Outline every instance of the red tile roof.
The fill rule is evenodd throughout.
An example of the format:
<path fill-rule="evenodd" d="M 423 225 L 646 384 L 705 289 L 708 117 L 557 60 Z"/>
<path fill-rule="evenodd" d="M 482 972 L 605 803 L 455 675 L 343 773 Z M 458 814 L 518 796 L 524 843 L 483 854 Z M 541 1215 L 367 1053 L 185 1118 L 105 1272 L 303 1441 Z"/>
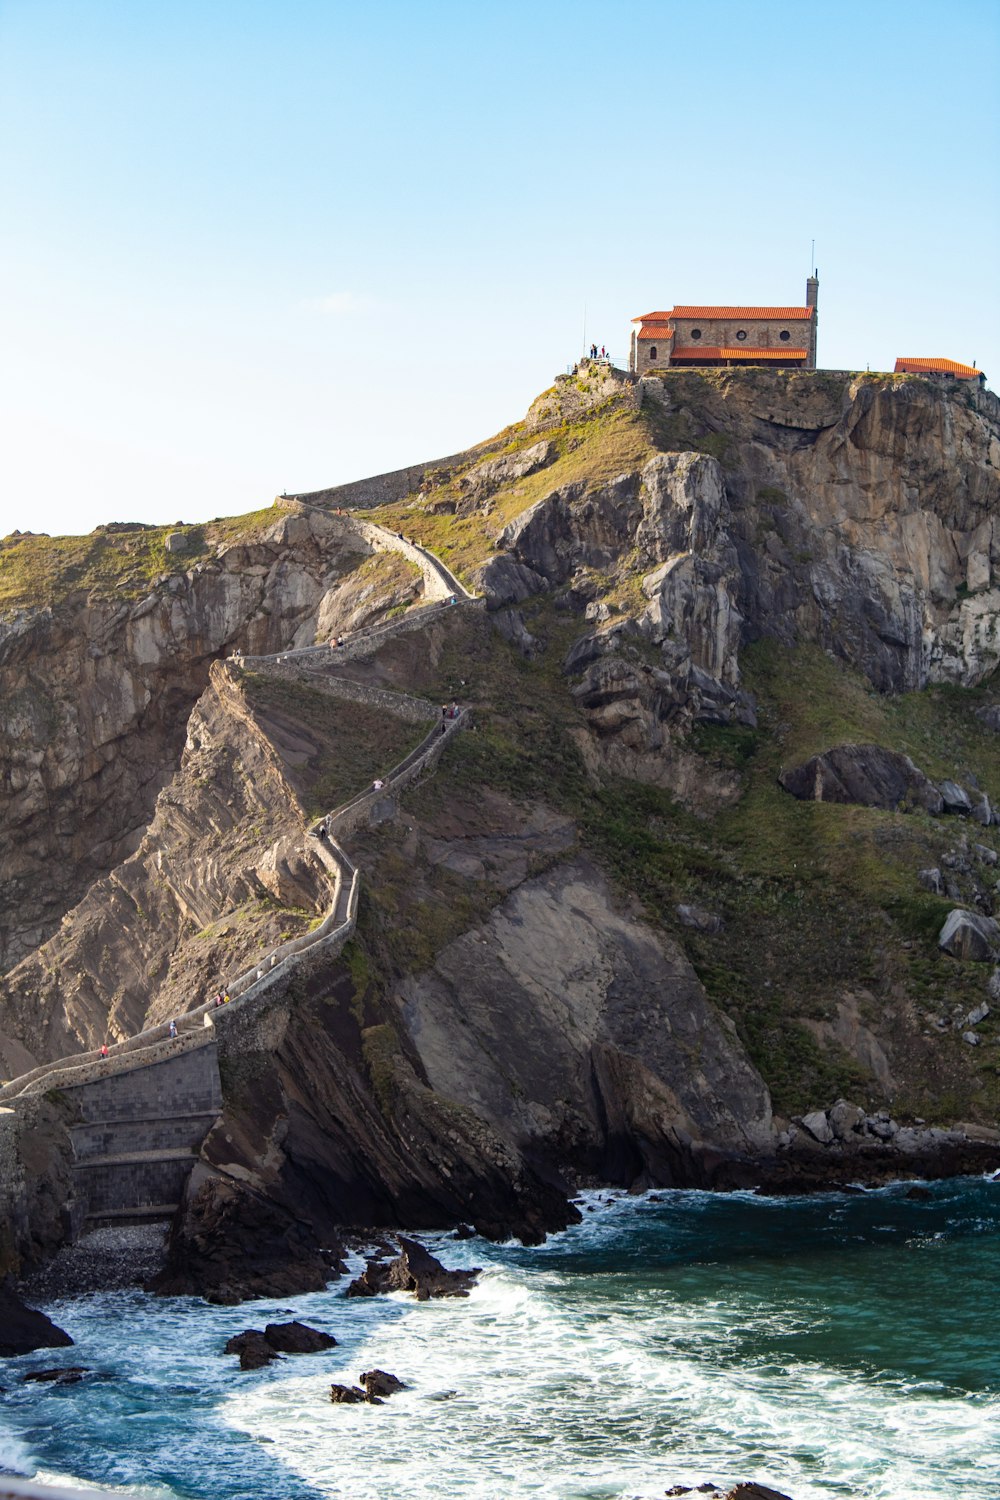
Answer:
<path fill-rule="evenodd" d="M 667 341 L 673 336 L 674 330 L 670 325 L 662 324 L 643 324 L 639 331 L 637 336 L 639 340 L 652 340 Z"/>
<path fill-rule="evenodd" d="M 674 318 L 693 319 L 699 318 L 719 320 L 754 321 L 806 321 L 812 318 L 815 309 L 808 307 L 677 306 L 672 309 L 670 316 Z"/>
<path fill-rule="evenodd" d="M 952 374 L 961 378 L 973 378 L 982 376 L 983 372 L 978 368 L 943 358 L 917 357 L 900 357 L 896 359 L 894 373 L 943 373 Z"/>
<path fill-rule="evenodd" d="M 811 307 L 717 306 L 704 306 L 682 305 L 667 311 L 652 312 L 633 319 L 635 323 L 667 322 L 673 318 L 751 321 L 779 321 L 783 322 L 808 321 L 815 315 L 815 309 Z"/>

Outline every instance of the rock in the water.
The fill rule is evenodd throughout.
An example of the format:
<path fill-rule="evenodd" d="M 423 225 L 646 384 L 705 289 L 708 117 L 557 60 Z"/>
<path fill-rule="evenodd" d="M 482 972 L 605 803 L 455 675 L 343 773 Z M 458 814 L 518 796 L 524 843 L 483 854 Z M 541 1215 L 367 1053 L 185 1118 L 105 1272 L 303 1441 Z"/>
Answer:
<path fill-rule="evenodd" d="M 238 1354 L 240 1359 L 240 1369 L 245 1370 L 255 1370 L 265 1366 L 279 1357 L 278 1351 L 272 1346 L 261 1330 L 249 1329 L 240 1334 L 230 1338 L 226 1343 L 224 1352 L 228 1354 Z"/>
<path fill-rule="evenodd" d="M 284 1324 L 270 1323 L 262 1330 L 250 1329 L 229 1339 L 223 1352 L 239 1354 L 241 1369 L 252 1370 L 261 1368 L 284 1354 L 295 1355 L 319 1352 L 336 1346 L 337 1341 L 333 1336 L 295 1320 Z"/>
<path fill-rule="evenodd" d="M 995 920 L 964 909 L 954 909 L 948 916 L 940 932 L 938 942 L 942 950 L 959 959 L 978 962 L 989 962 L 995 957 L 1000 941 L 1000 926 Z"/>
<path fill-rule="evenodd" d="M 754 1482 L 746 1482 L 735 1485 L 725 1496 L 723 1500 L 790 1500 L 789 1496 L 770 1487 Z"/>
<path fill-rule="evenodd" d="M 375 1398 L 386 1398 L 399 1391 L 406 1389 L 405 1383 L 390 1373 L 376 1368 L 370 1371 L 363 1372 L 359 1379 L 370 1402 Z"/>
<path fill-rule="evenodd" d="M 0 1284 L 0 1357 L 14 1357 L 41 1348 L 67 1347 L 73 1344 L 73 1339 L 57 1326 L 43 1313 L 25 1306 L 16 1293 L 12 1278 L 8 1277 Z"/>
<path fill-rule="evenodd" d="M 906 1199 L 912 1201 L 920 1201 L 922 1202 L 931 1200 L 932 1194 L 928 1188 L 919 1185 L 915 1185 L 908 1189 L 905 1195 Z"/>
<path fill-rule="evenodd" d="M 330 1401 L 335 1404 L 362 1404 L 368 1402 L 369 1398 L 364 1390 L 359 1387 L 353 1387 L 335 1383 L 330 1386 Z M 370 1404 L 381 1404 L 378 1400 L 373 1400 Z"/>
<path fill-rule="evenodd" d="M 862 805 L 894 810 L 918 807 L 935 814 L 942 811 L 944 804 L 942 795 L 926 775 L 905 755 L 874 745 L 845 744 L 816 755 L 802 765 L 780 772 L 778 779 L 780 785 L 798 799 Z"/>
<path fill-rule="evenodd" d="M 369 1296 L 397 1290 L 414 1292 L 418 1300 L 446 1296 L 467 1296 L 469 1288 L 476 1284 L 480 1268 L 468 1270 L 448 1270 L 419 1243 L 400 1235 L 401 1255 L 389 1263 L 369 1261 L 363 1274 L 353 1281 L 347 1289 L 347 1296 Z"/>
<path fill-rule="evenodd" d="M 24 1383 L 34 1382 L 60 1384 L 75 1384 L 82 1380 L 83 1376 L 89 1372 L 86 1367 L 72 1366 L 64 1366 L 36 1371 L 25 1374 L 22 1378 Z"/>
<path fill-rule="evenodd" d="M 835 1133 L 825 1112 L 819 1109 L 801 1117 L 801 1124 L 816 1140 L 825 1145 L 830 1144 L 835 1138 Z"/>
<path fill-rule="evenodd" d="M 337 1340 L 331 1335 L 296 1320 L 285 1324 L 267 1324 L 264 1331 L 264 1337 L 274 1350 L 279 1352 L 294 1355 L 319 1352 L 337 1346 Z"/>

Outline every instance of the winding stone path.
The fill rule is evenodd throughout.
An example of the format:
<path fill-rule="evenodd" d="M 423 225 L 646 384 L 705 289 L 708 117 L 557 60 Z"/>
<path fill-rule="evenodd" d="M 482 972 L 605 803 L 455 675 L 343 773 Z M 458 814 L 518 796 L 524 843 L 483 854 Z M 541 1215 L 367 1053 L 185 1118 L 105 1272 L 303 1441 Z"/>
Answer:
<path fill-rule="evenodd" d="M 352 935 L 356 925 L 360 875 L 339 841 L 368 818 L 373 807 L 433 767 L 450 738 L 467 723 L 467 711 L 442 721 L 436 705 L 411 696 L 328 676 L 328 668 L 371 655 L 390 638 L 421 628 L 446 611 L 480 603 L 440 561 L 425 549 L 374 523 L 345 516 L 374 550 L 398 551 L 421 567 L 427 603 L 384 625 L 371 626 L 350 634 L 341 647 L 320 646 L 259 656 L 230 658 L 234 665 L 285 677 L 305 675 L 329 692 L 349 699 L 372 701 L 415 722 L 425 718 L 431 727 L 421 742 L 400 763 L 378 774 L 382 787 L 373 786 L 318 819 L 307 831 L 308 848 L 329 871 L 332 892 L 329 906 L 318 927 L 267 952 L 229 984 L 230 1003 L 217 1008 L 213 1000 L 176 1018 L 177 1035 L 171 1038 L 169 1021 L 155 1025 L 110 1047 L 106 1057 L 97 1049 L 44 1064 L 0 1087 L 0 1111 L 26 1105 L 49 1090 L 79 1089 L 85 1122 L 74 1128 L 75 1174 L 101 1179 L 107 1188 L 91 1220 L 169 1216 L 177 1204 L 164 1201 L 163 1182 L 170 1183 L 169 1199 L 176 1198 L 222 1102 L 215 1051 L 222 1031 L 284 989 L 288 972 L 320 951 L 333 958 Z M 158 1069 L 171 1085 L 153 1090 L 156 1096 L 177 1101 L 150 1111 L 149 1090 L 140 1078 L 115 1082 L 146 1069 Z M 228 663 L 215 664 L 212 682 L 221 695 L 238 699 Z M 121 1095 L 123 1087 L 135 1093 L 139 1118 L 111 1096 L 109 1090 Z M 200 1125 L 182 1144 L 176 1136 L 188 1119 Z M 142 1148 L 125 1144 L 141 1124 Z M 210 1059 L 181 1061 L 211 1047 Z"/>

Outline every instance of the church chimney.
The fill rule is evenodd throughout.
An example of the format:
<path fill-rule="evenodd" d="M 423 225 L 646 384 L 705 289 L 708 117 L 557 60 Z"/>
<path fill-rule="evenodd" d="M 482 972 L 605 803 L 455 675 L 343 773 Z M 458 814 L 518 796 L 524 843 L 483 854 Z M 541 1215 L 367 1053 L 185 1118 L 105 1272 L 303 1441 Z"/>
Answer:
<path fill-rule="evenodd" d="M 817 349 L 818 293 L 818 273 L 815 267 L 806 284 L 806 305 L 814 309 L 811 321 L 809 341 L 809 352 L 806 367 L 812 369 L 816 369 Z"/>

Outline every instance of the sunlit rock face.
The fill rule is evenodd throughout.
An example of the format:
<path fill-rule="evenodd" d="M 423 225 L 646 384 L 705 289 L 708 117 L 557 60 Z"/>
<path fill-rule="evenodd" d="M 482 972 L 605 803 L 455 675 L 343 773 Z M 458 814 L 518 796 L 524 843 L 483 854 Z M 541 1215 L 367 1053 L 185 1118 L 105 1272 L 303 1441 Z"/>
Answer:
<path fill-rule="evenodd" d="M 248 542 L 235 541 L 192 569 L 162 576 L 138 601 L 69 596 L 57 606 L 0 615 L 0 972 L 47 938 L 89 883 L 137 850 L 158 794 L 178 763 L 192 707 L 207 683 L 211 662 L 232 652 L 263 653 L 314 642 L 319 624 L 327 631 L 362 621 L 399 602 L 411 584 L 406 579 L 383 588 L 357 571 L 368 550 L 337 516 L 316 512 L 282 515 Z"/>

